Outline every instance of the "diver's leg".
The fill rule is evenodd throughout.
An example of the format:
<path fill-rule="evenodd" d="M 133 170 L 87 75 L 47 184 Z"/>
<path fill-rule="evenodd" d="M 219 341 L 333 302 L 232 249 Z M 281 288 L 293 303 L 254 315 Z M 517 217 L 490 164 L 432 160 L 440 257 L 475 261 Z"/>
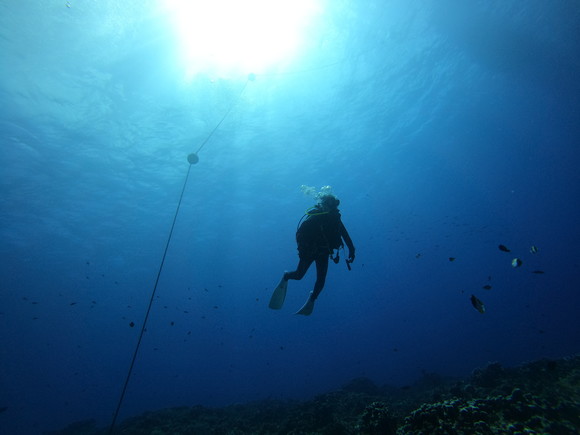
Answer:
<path fill-rule="evenodd" d="M 298 265 L 296 270 L 291 272 L 286 272 L 284 275 L 284 279 L 287 280 L 291 279 L 294 280 L 301 280 L 304 276 L 312 263 L 315 260 L 312 258 L 301 257 Z"/>
<path fill-rule="evenodd" d="M 329 260 L 329 256 L 326 254 L 320 255 L 315 259 L 316 263 L 317 277 L 312 294 L 312 299 L 316 300 L 318 296 L 321 292 L 324 286 L 328 268 Z"/>
<path fill-rule="evenodd" d="M 314 305 L 315 301 L 322 290 L 324 286 L 328 267 L 328 254 L 324 254 L 316 257 L 315 262 L 316 260 L 317 278 L 314 286 L 314 290 L 310 294 L 306 302 L 296 314 L 308 316 L 313 313 Z"/>

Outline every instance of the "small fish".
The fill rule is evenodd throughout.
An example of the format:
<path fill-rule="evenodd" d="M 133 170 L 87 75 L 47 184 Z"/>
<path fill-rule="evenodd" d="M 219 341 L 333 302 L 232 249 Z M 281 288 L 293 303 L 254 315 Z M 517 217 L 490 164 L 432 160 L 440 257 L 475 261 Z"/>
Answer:
<path fill-rule="evenodd" d="M 135 324 L 132 320 L 129 324 L 129 325 L 131 328 L 135 326 Z"/>
<path fill-rule="evenodd" d="M 514 258 L 511 263 L 512 267 L 516 268 L 519 267 L 523 264 L 522 260 L 518 258 Z"/>
<path fill-rule="evenodd" d="M 510 249 L 508 249 L 505 245 L 501 244 L 498 247 L 500 251 L 507 252 L 511 252 Z"/>
<path fill-rule="evenodd" d="M 544 274 L 545 272 L 541 270 L 535 270 L 533 271 L 532 272 L 532 273 L 537 274 Z"/>
<path fill-rule="evenodd" d="M 455 260 L 455 257 L 449 257 L 449 261 L 452 262 Z"/>
<path fill-rule="evenodd" d="M 472 294 L 470 299 L 473 306 L 476 310 L 482 314 L 486 313 L 485 312 L 485 307 L 483 303 L 483 302 L 473 295 Z"/>
<path fill-rule="evenodd" d="M 489 285 L 484 285 L 482 288 L 486 290 L 488 290 L 492 289 L 492 286 L 488 284 Z"/>
<path fill-rule="evenodd" d="M 538 252 L 538 248 L 536 246 L 532 245 L 530 248 L 530 253 L 535 254 Z"/>

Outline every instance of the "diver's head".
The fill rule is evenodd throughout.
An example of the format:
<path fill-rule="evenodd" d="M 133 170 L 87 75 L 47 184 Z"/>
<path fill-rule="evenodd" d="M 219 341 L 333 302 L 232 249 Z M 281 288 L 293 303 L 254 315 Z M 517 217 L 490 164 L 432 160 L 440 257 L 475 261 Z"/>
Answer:
<path fill-rule="evenodd" d="M 339 207 L 340 202 L 338 198 L 331 194 L 324 194 L 326 195 L 322 195 L 319 199 L 319 203 L 325 211 L 330 211 L 335 210 Z"/>

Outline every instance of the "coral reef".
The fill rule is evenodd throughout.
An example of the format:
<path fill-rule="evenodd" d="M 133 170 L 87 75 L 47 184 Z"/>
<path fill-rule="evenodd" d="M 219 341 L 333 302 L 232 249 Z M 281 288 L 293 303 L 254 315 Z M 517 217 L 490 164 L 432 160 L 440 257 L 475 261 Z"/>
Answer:
<path fill-rule="evenodd" d="M 446 379 L 435 374 L 426 373 L 415 385 L 403 388 L 379 387 L 367 378 L 356 378 L 340 390 L 318 396 L 312 400 L 303 402 L 270 400 L 211 409 L 200 406 L 167 409 L 148 413 L 127 420 L 117 426 L 115 433 L 126 435 L 148 434 L 152 435 L 171 434 L 309 434 L 332 435 L 479 434 L 580 434 L 580 355 L 569 359 L 536 361 L 514 368 L 505 368 L 496 362 L 476 371 L 466 380 Z M 92 421 L 73 424 L 52 435 L 99 435 L 108 433 L 108 429 L 97 429 Z"/>

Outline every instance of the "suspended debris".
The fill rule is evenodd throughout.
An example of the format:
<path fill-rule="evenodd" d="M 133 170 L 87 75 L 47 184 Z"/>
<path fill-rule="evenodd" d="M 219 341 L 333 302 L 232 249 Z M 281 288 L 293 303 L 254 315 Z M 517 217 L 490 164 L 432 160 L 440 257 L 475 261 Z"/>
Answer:
<path fill-rule="evenodd" d="M 508 249 L 505 245 L 499 244 L 501 245 L 498 245 L 499 250 L 505 252 L 511 252 L 510 249 Z"/>
<path fill-rule="evenodd" d="M 483 302 L 473 295 L 472 294 L 470 299 L 473 306 L 476 310 L 482 314 L 486 313 L 485 312 L 485 307 L 483 303 Z"/>

